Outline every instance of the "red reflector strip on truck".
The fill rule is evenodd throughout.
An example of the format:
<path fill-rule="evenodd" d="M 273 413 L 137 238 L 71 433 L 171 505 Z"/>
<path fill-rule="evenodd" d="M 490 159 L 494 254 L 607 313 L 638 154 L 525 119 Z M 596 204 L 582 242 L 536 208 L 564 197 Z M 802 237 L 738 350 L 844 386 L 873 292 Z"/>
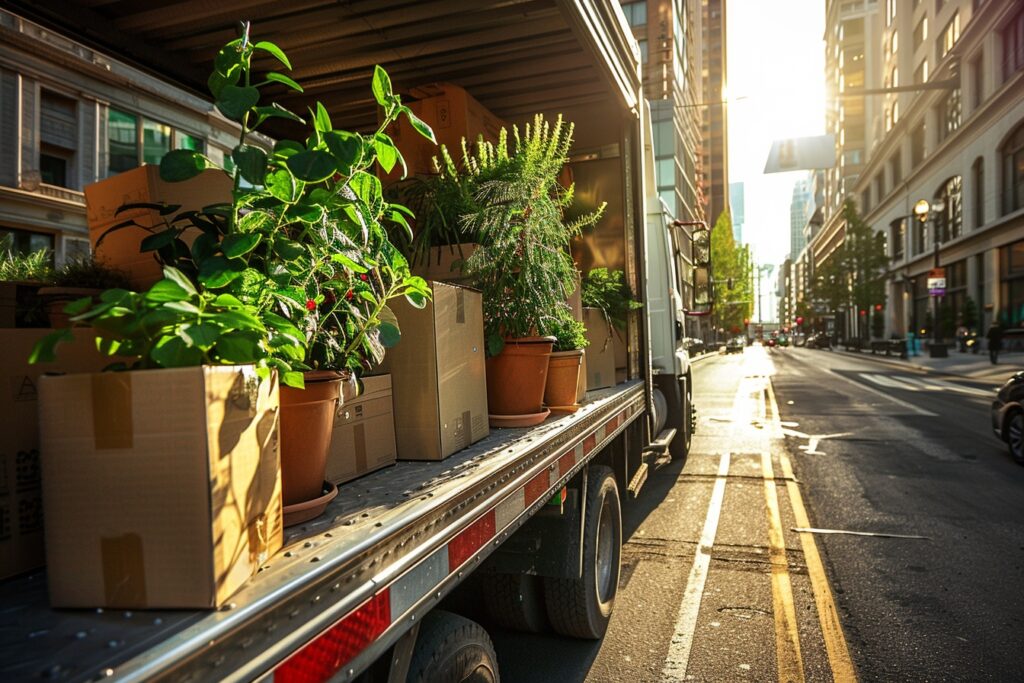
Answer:
<path fill-rule="evenodd" d="M 400 620 L 424 597 L 431 593 L 517 519 L 520 515 L 595 451 L 604 440 L 637 411 L 631 406 L 610 419 L 582 442 L 559 456 L 554 467 L 547 467 L 478 518 L 449 541 L 299 650 L 274 670 L 274 683 L 322 683 L 337 674 L 392 625 Z"/>
<path fill-rule="evenodd" d="M 324 633 L 306 645 L 274 671 L 274 683 L 317 683 L 325 681 L 337 673 L 357 655 L 384 632 L 391 623 L 391 612 L 389 602 L 389 592 L 387 589 L 375 595 Z"/>

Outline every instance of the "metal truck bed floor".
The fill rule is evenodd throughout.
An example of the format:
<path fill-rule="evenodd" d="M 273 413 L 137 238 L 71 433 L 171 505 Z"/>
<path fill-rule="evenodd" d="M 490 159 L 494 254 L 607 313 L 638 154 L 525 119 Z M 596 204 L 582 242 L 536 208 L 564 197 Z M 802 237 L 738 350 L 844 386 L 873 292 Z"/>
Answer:
<path fill-rule="evenodd" d="M 44 570 L 0 583 L 0 680 L 91 680 L 108 677 L 142 680 L 169 674 L 178 680 L 249 678 L 259 675 L 373 594 L 382 585 L 429 553 L 506 489 L 551 466 L 551 458 L 589 437 L 597 449 L 615 434 L 604 432 L 605 420 L 614 415 L 628 416 L 616 422 L 615 435 L 643 410 L 643 383 L 636 381 L 589 393 L 582 410 L 529 429 L 498 429 L 478 443 L 440 462 L 403 462 L 340 486 L 339 494 L 321 518 L 286 531 L 285 546 L 221 610 L 145 610 L 53 610 L 48 607 Z"/>

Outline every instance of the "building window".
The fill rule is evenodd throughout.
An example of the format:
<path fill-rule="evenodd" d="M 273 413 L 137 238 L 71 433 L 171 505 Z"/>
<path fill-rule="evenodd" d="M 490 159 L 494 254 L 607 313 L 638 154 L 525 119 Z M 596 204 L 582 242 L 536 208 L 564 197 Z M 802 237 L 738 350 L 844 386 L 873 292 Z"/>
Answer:
<path fill-rule="evenodd" d="M 862 162 L 862 150 L 858 149 L 844 150 L 843 157 L 844 165 L 860 165 Z"/>
<path fill-rule="evenodd" d="M 1001 299 L 1004 307 L 1000 312 L 1003 324 L 1016 327 L 1024 320 L 1024 241 L 1018 241 L 1000 249 Z"/>
<path fill-rule="evenodd" d="M 915 256 L 920 254 L 924 251 L 927 238 L 927 222 L 915 219 L 913 222 L 914 227 L 913 231 L 912 250 Z"/>
<path fill-rule="evenodd" d="M 944 203 L 944 209 L 935 216 L 936 233 L 935 238 L 941 242 L 959 238 L 962 233 L 962 182 L 960 176 L 953 176 L 943 183 L 935 194 L 935 199 Z"/>
<path fill-rule="evenodd" d="M 1015 73 L 1024 67 L 1024 7 L 1022 7 L 1004 28 L 1002 33 L 1003 51 L 1003 80 L 1007 80 Z"/>
<path fill-rule="evenodd" d="M 646 39 L 638 40 L 639 51 L 641 57 L 641 61 L 644 65 L 648 63 L 648 42 Z"/>
<path fill-rule="evenodd" d="M 138 117 L 110 108 L 108 116 L 108 143 L 109 159 L 108 166 L 110 176 L 139 166 Z"/>
<path fill-rule="evenodd" d="M 898 262 L 903 260 L 905 255 L 904 250 L 906 223 L 904 219 L 897 219 L 890 224 L 890 247 L 891 261 Z"/>
<path fill-rule="evenodd" d="M 893 186 L 896 187 L 902 182 L 902 166 L 900 153 L 898 152 L 892 156 L 889 161 L 890 172 Z"/>
<path fill-rule="evenodd" d="M 977 110 L 981 105 L 983 101 L 984 87 L 983 80 L 984 76 L 983 65 L 983 55 L 979 54 L 970 64 L 970 68 L 972 89 L 972 109 Z"/>
<path fill-rule="evenodd" d="M 928 62 L 926 57 L 918 66 L 914 73 L 914 83 L 923 83 L 927 81 L 928 77 Z"/>
<path fill-rule="evenodd" d="M 954 46 L 960 35 L 960 23 L 959 14 L 957 11 L 939 35 L 936 42 L 936 56 L 937 60 L 941 60 Z"/>
<path fill-rule="evenodd" d="M 915 27 L 912 40 L 913 44 L 913 51 L 916 52 L 920 46 L 924 43 L 927 38 L 927 16 L 921 18 L 921 19 Z"/>
<path fill-rule="evenodd" d="M 51 234 L 35 232 L 11 228 L 0 227 L 0 244 L 5 249 L 10 249 L 13 254 L 25 256 L 41 250 L 50 250 L 52 266 L 52 254 L 54 246 L 54 236 Z"/>
<path fill-rule="evenodd" d="M 1003 163 L 1003 196 L 1004 214 L 1024 208 L 1024 123 L 1021 123 L 1000 150 Z"/>
<path fill-rule="evenodd" d="M 974 228 L 978 230 L 984 223 L 984 165 L 982 157 L 978 157 L 972 166 L 972 182 L 973 216 Z"/>
<path fill-rule="evenodd" d="M 640 2 L 632 2 L 622 4 L 622 9 L 630 26 L 637 27 L 646 25 L 647 21 L 647 8 L 645 0 Z"/>
<path fill-rule="evenodd" d="M 925 125 L 923 121 L 913 131 L 911 135 L 911 167 L 916 168 L 922 163 L 925 157 Z"/>
<path fill-rule="evenodd" d="M 149 164 L 158 164 L 162 158 L 171 148 L 171 127 L 144 118 L 143 123 L 143 162 Z"/>
<path fill-rule="evenodd" d="M 957 88 L 949 91 L 938 107 L 938 117 L 939 124 L 938 129 L 940 141 L 944 140 L 951 134 L 958 130 L 962 121 L 961 89 Z"/>
<path fill-rule="evenodd" d="M 874 178 L 875 194 L 877 203 L 881 203 L 885 195 L 884 176 L 884 172 L 879 172 Z"/>
<path fill-rule="evenodd" d="M 861 204 L 860 208 L 862 216 L 870 212 L 871 205 L 870 202 L 870 188 L 866 188 L 861 194 Z"/>
<path fill-rule="evenodd" d="M 70 188 L 76 185 L 73 175 L 75 155 L 78 145 L 77 102 L 72 99 L 44 90 L 41 93 L 39 125 L 40 129 L 40 142 L 38 166 L 42 182 L 51 185 Z"/>
<path fill-rule="evenodd" d="M 205 141 L 201 138 L 196 137 L 176 129 L 175 134 L 175 149 L 186 149 L 196 151 L 201 153 L 205 153 Z"/>
<path fill-rule="evenodd" d="M 895 17 L 896 13 L 896 8 L 897 0 L 886 0 L 886 26 L 891 26 Z"/>
<path fill-rule="evenodd" d="M 895 55 L 898 50 L 898 32 L 894 31 L 892 35 L 891 42 L 890 41 L 891 54 Z"/>

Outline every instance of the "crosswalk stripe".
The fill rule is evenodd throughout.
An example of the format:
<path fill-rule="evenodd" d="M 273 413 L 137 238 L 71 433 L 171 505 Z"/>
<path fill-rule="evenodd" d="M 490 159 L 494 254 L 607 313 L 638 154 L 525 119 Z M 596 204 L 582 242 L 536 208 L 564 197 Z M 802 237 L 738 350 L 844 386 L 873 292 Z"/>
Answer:
<path fill-rule="evenodd" d="M 973 387 L 969 387 L 938 379 L 907 376 L 889 376 L 870 373 L 858 373 L 860 377 L 877 385 L 889 388 L 901 389 L 907 391 L 950 391 L 967 395 L 987 398 L 991 396 L 992 392 Z"/>

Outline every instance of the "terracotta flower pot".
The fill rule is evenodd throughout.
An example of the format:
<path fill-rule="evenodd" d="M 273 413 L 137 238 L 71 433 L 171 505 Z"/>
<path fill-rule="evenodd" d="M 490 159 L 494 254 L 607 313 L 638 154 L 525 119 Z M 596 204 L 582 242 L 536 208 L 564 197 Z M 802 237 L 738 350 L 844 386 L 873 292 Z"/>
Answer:
<path fill-rule="evenodd" d="M 39 290 L 39 296 L 45 302 L 50 328 L 64 328 L 72 326 L 69 315 L 64 312 L 64 307 L 74 301 L 86 297 L 91 297 L 95 300 L 103 291 L 103 289 L 75 287 L 44 287 Z"/>
<path fill-rule="evenodd" d="M 283 502 L 285 506 L 294 505 L 322 497 L 327 455 L 330 446 L 334 417 L 341 392 L 343 378 L 338 372 L 318 371 L 304 374 L 305 389 L 297 389 L 282 385 L 280 389 L 281 419 L 281 457 Z"/>
<path fill-rule="evenodd" d="M 550 407 L 561 407 L 573 405 L 577 402 L 577 394 L 583 354 L 582 349 L 554 352 L 550 355 L 548 372 L 544 397 L 544 403 Z"/>
<path fill-rule="evenodd" d="M 554 341 L 553 337 L 527 337 L 506 340 L 501 354 L 487 359 L 487 388 L 489 412 L 493 415 L 535 415 L 541 413 L 548 370 L 548 361 Z"/>

